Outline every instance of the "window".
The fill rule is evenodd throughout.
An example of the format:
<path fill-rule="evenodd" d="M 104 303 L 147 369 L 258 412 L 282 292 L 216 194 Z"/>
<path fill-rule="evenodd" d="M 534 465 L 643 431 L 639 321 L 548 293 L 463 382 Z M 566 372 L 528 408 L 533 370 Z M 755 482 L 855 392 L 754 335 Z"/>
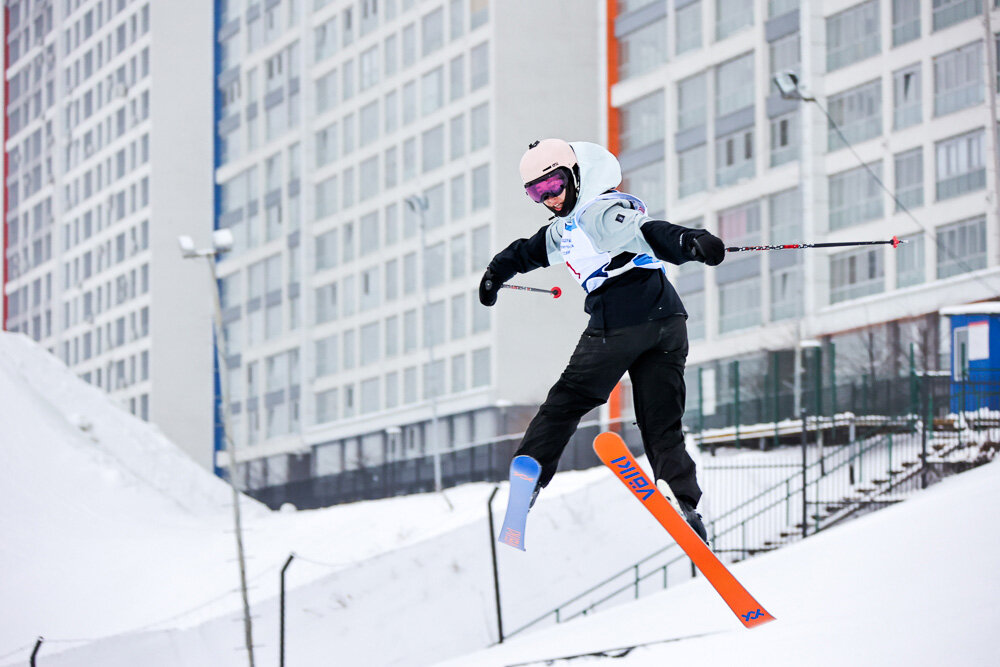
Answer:
<path fill-rule="evenodd" d="M 643 147 L 658 142 L 662 142 L 665 136 L 666 125 L 664 111 L 664 94 L 661 90 L 620 107 L 620 150 L 623 152 Z"/>
<path fill-rule="evenodd" d="M 803 228 L 801 212 L 802 207 L 800 191 L 796 188 L 768 196 L 769 222 L 770 232 L 768 240 L 772 244 L 784 244 L 798 242 L 802 237 Z"/>
<path fill-rule="evenodd" d="M 742 28 L 753 25 L 753 0 L 716 0 L 716 39 L 721 40 L 736 32 Z"/>
<path fill-rule="evenodd" d="M 799 155 L 799 141 L 798 112 L 793 112 L 788 114 L 774 118 L 770 120 L 770 166 L 775 167 L 797 159 Z"/>
<path fill-rule="evenodd" d="M 474 30 L 485 23 L 488 19 L 489 0 L 469 0 L 470 30 Z"/>
<path fill-rule="evenodd" d="M 339 341 L 337 333 L 315 342 L 315 355 L 316 377 L 323 377 L 338 372 L 339 348 Z"/>
<path fill-rule="evenodd" d="M 864 167 L 859 167 L 829 176 L 829 229 L 835 230 L 883 217 L 883 204 L 882 191 L 878 183 Z M 881 161 L 871 165 L 873 171 L 881 178 L 882 168 Z"/>
<path fill-rule="evenodd" d="M 643 25 L 637 29 L 618 37 L 618 76 L 622 80 L 637 76 L 654 69 L 666 60 L 667 49 L 666 45 L 667 25 L 667 20 L 665 16 L 661 19 Z"/>
<path fill-rule="evenodd" d="M 853 144 L 879 136 L 882 132 L 881 105 L 881 80 L 876 80 L 830 97 L 828 109 L 830 117 L 828 124 L 828 150 L 833 151 L 844 147 L 844 142 L 839 135 L 842 133 L 846 141 Z M 836 132 L 839 126 L 840 133 Z"/>
<path fill-rule="evenodd" d="M 985 188 L 984 143 L 984 132 L 982 129 L 938 142 L 935 147 L 936 159 L 936 199 L 941 200 L 956 197 L 969 192 Z"/>
<path fill-rule="evenodd" d="M 489 63 L 488 42 L 485 42 L 472 48 L 470 52 L 470 92 L 489 84 Z"/>
<path fill-rule="evenodd" d="M 376 321 L 360 327 L 360 365 L 365 366 L 379 361 L 380 357 L 381 344 L 380 337 L 380 322 Z"/>
<path fill-rule="evenodd" d="M 716 139 L 716 186 L 725 186 L 735 183 L 741 179 L 753 177 L 755 173 L 753 145 L 754 144 L 753 129 L 746 129 Z"/>
<path fill-rule="evenodd" d="M 422 174 L 431 171 L 443 165 L 445 153 L 444 146 L 444 126 L 440 124 L 424 132 L 421 137 L 422 151 Z"/>
<path fill-rule="evenodd" d="M 705 190 L 707 186 L 707 146 L 703 144 L 677 153 L 678 163 L 678 197 L 682 198 Z"/>
<path fill-rule="evenodd" d="M 338 74 L 337 70 L 332 70 L 316 81 L 316 110 L 317 114 L 321 114 L 326 111 L 333 108 L 338 102 Z"/>
<path fill-rule="evenodd" d="M 675 13 L 676 29 L 675 50 L 678 55 L 691 50 L 700 48 L 702 44 L 702 10 L 700 0 L 681 8 L 678 8 Z"/>
<path fill-rule="evenodd" d="M 450 212 L 451 220 L 454 221 L 461 219 L 466 215 L 466 182 L 464 174 L 459 174 L 451 179 L 450 186 Z"/>
<path fill-rule="evenodd" d="M 918 63 L 894 73 L 894 129 L 899 130 L 922 122 L 921 88 L 921 67 Z"/>
<path fill-rule="evenodd" d="M 411 309 L 403 313 L 403 353 L 409 353 L 417 349 L 419 343 L 417 327 L 417 310 Z"/>
<path fill-rule="evenodd" d="M 490 348 L 484 348 L 475 350 L 471 353 L 472 359 L 472 387 L 486 386 L 490 384 Z"/>
<path fill-rule="evenodd" d="M 761 279 L 759 275 L 727 284 L 718 287 L 719 301 L 719 333 L 722 334 L 755 326 L 761 324 Z"/>
<path fill-rule="evenodd" d="M 804 286 L 802 263 L 770 270 L 771 304 L 770 317 L 771 321 L 777 321 L 803 316 Z"/>
<path fill-rule="evenodd" d="M 753 202 L 718 212 L 718 231 L 720 238 L 724 239 L 727 245 L 743 246 L 760 244 L 762 237 L 760 206 L 758 202 Z"/>
<path fill-rule="evenodd" d="M 879 9 L 877 0 L 870 0 L 826 18 L 827 55 L 827 71 L 833 71 L 877 54 L 880 50 L 879 23 Z"/>
<path fill-rule="evenodd" d="M 444 99 L 444 82 L 443 67 L 438 67 L 423 75 L 421 81 L 421 111 L 422 115 L 426 115 L 435 111 L 443 105 Z"/>
<path fill-rule="evenodd" d="M 338 252 L 337 233 L 337 229 L 315 236 L 315 270 L 319 271 L 337 266 L 338 260 Z"/>
<path fill-rule="evenodd" d="M 449 127 L 450 133 L 450 159 L 455 160 L 463 156 L 465 152 L 465 119 L 464 114 L 451 119 Z"/>
<path fill-rule="evenodd" d="M 424 16 L 422 20 L 421 30 L 422 34 L 422 55 L 427 56 L 441 48 L 444 43 L 444 9 L 441 7 Z"/>
<path fill-rule="evenodd" d="M 450 101 L 454 101 L 461 98 L 464 94 L 465 78 L 464 56 L 461 55 L 451 60 L 449 66 L 450 88 Z"/>
<path fill-rule="evenodd" d="M 465 8 L 464 6 L 465 0 L 450 0 L 449 5 L 449 24 L 450 28 L 449 35 L 451 40 L 459 39 L 464 34 Z"/>
<path fill-rule="evenodd" d="M 715 113 L 716 117 L 721 117 L 753 105 L 754 101 L 754 77 L 753 54 L 750 53 L 717 66 L 715 79 L 716 87 Z"/>
<path fill-rule="evenodd" d="M 415 24 L 410 24 L 403 28 L 402 35 L 402 67 L 405 69 L 413 65 L 416 60 L 416 29 Z"/>
<path fill-rule="evenodd" d="M 359 87 L 363 91 L 378 83 L 379 75 L 378 46 L 373 46 L 362 53 L 360 57 L 360 80 Z"/>
<path fill-rule="evenodd" d="M 986 267 L 986 226 L 985 217 L 979 217 L 943 226 L 937 229 L 937 278 L 942 279 L 958 274 L 984 268 Z"/>
<path fill-rule="evenodd" d="M 449 249 L 451 270 L 450 275 L 451 279 L 459 278 L 464 275 L 466 266 L 465 257 L 466 247 L 464 235 L 454 236 L 450 241 L 450 245 Z"/>
<path fill-rule="evenodd" d="M 893 24 L 892 28 L 893 40 L 893 46 L 898 46 L 920 37 L 920 0 L 892 0 L 892 16 Z"/>
<path fill-rule="evenodd" d="M 452 390 L 455 394 L 466 390 L 466 356 L 463 354 L 452 357 L 451 365 L 452 385 Z"/>
<path fill-rule="evenodd" d="M 489 207 L 490 203 L 490 192 L 489 165 L 485 164 L 472 170 L 472 210 L 475 211 Z"/>
<path fill-rule="evenodd" d="M 380 384 L 380 378 L 377 377 L 364 380 L 360 383 L 360 391 L 361 395 L 360 402 L 360 414 L 366 414 L 379 410 Z"/>
<path fill-rule="evenodd" d="M 706 73 L 703 72 L 694 76 L 679 81 L 677 85 L 677 114 L 678 132 L 695 127 L 703 126 L 706 122 L 707 91 L 706 87 L 707 79 Z"/>
<path fill-rule="evenodd" d="M 982 103 L 984 98 L 984 88 L 982 82 L 982 46 L 980 41 L 943 54 L 934 58 L 935 96 L 934 100 L 935 116 L 939 116 Z"/>
<path fill-rule="evenodd" d="M 399 117 L 399 110 L 398 93 L 395 91 L 391 91 L 385 95 L 384 102 L 384 118 L 385 132 L 387 135 L 395 132 L 398 127 Z"/>
<path fill-rule="evenodd" d="M 904 210 L 900 204 L 908 210 L 922 206 L 924 202 L 923 191 L 923 172 L 922 149 L 917 148 L 896 155 L 894 159 L 895 165 L 895 194 L 898 201 L 896 205 L 896 211 Z"/>
<path fill-rule="evenodd" d="M 923 234 L 918 234 L 900 239 L 903 243 L 894 251 L 897 269 L 896 288 L 902 288 L 922 283 L 925 279 L 924 262 L 925 243 Z"/>
<path fill-rule="evenodd" d="M 982 0 L 933 0 L 933 31 L 940 30 L 958 22 L 963 21 L 981 14 L 982 8 Z"/>
<path fill-rule="evenodd" d="M 402 103 L 403 107 L 402 116 L 402 124 L 405 126 L 415 121 L 417 117 L 417 90 L 415 81 L 410 81 L 403 86 L 402 95 Z"/>
<path fill-rule="evenodd" d="M 338 319 L 338 287 L 336 283 L 332 283 L 327 285 L 320 287 L 315 290 L 315 323 L 320 324 Z"/>
<path fill-rule="evenodd" d="M 399 63 L 398 38 L 396 34 L 387 36 L 384 42 L 383 58 L 384 62 L 384 72 L 386 79 L 392 76 L 397 72 Z"/>
<path fill-rule="evenodd" d="M 647 214 L 654 219 L 663 219 L 665 215 L 665 168 L 662 160 L 629 170 L 624 176 L 621 189 L 634 194 L 645 202 L 647 209 Z"/>
<path fill-rule="evenodd" d="M 365 201 L 377 195 L 379 191 L 379 161 L 378 154 L 367 159 L 360 163 L 359 168 L 360 189 L 359 196 L 360 201 Z"/>
<path fill-rule="evenodd" d="M 423 395 L 425 399 L 443 394 L 445 389 L 445 360 L 443 359 L 428 363 L 423 365 L 423 374 L 424 380 Z"/>
<path fill-rule="evenodd" d="M 315 219 L 317 220 L 336 213 L 338 208 L 337 203 L 338 177 L 333 176 L 317 184 L 315 190 Z"/>
<path fill-rule="evenodd" d="M 838 253 L 830 257 L 830 300 L 831 304 L 883 292 L 884 288 L 884 277 L 883 254 L 882 249 L 863 249 Z"/>
<path fill-rule="evenodd" d="M 471 132 L 470 147 L 470 151 L 474 151 L 489 145 L 489 107 L 488 103 L 484 103 L 470 110 L 470 126 Z"/>
<path fill-rule="evenodd" d="M 427 304 L 423 310 L 424 336 L 423 343 L 424 347 L 436 346 L 444 343 L 446 334 L 446 304 L 444 300 L 440 300 Z"/>
<path fill-rule="evenodd" d="M 798 32 L 777 39 L 769 44 L 769 70 L 772 80 L 772 93 L 779 92 L 773 81 L 773 77 L 780 72 L 789 71 L 799 74 L 801 66 L 800 36 Z"/>
<path fill-rule="evenodd" d="M 360 129 L 360 146 L 363 147 L 377 140 L 379 132 L 379 118 L 378 109 L 379 105 L 378 100 L 375 100 L 361 108 L 359 117 Z"/>

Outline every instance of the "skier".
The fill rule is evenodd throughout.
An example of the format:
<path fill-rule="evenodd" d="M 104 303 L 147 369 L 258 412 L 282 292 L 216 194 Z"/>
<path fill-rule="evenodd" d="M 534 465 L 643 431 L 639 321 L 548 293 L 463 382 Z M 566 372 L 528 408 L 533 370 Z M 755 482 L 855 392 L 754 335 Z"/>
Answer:
<path fill-rule="evenodd" d="M 707 541 L 707 533 L 696 508 L 701 496 L 694 462 L 686 451 L 681 422 L 685 404 L 684 370 L 688 348 L 685 308 L 667 277 L 662 261 L 679 264 L 695 259 L 713 267 L 723 261 L 726 251 L 722 241 L 707 231 L 683 227 L 647 216 L 644 203 L 636 197 L 616 190 L 622 177 L 619 161 L 601 145 L 547 138 L 531 144 L 519 163 L 520 175 L 529 199 L 544 205 L 553 217 L 530 238 L 516 240 L 491 260 L 479 285 L 479 299 L 486 307 L 495 305 L 500 286 L 516 274 L 563 262 L 586 293 L 585 310 L 591 317 L 566 367 L 528 427 L 516 455 L 527 455 L 538 461 L 542 470 L 531 502 L 555 474 L 559 458 L 583 415 L 605 402 L 626 370 L 631 377 L 637 422 L 658 487 L 702 539 Z"/>

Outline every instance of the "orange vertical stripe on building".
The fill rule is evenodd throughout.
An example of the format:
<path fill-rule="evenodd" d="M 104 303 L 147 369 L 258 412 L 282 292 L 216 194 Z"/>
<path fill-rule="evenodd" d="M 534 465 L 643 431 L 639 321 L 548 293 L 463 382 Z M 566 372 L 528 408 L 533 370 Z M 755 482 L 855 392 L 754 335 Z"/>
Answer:
<path fill-rule="evenodd" d="M 610 151 L 617 156 L 620 148 L 619 135 L 619 112 L 611 103 L 611 90 L 618 80 L 617 64 L 618 60 L 618 45 L 614 32 L 614 27 L 617 11 L 617 0 L 606 0 L 606 21 L 607 63 L 606 70 L 607 74 L 606 103 L 608 135 L 607 140 L 607 146 Z M 622 405 L 622 390 L 620 382 L 612 391 L 608 400 L 609 429 L 616 432 L 621 432 L 620 422 Z"/>

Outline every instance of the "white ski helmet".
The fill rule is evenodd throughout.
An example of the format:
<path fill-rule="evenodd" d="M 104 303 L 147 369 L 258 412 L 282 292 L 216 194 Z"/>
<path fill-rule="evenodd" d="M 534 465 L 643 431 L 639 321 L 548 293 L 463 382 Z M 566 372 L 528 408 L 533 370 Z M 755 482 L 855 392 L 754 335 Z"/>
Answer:
<path fill-rule="evenodd" d="M 547 199 L 559 195 L 564 189 L 567 195 L 561 212 L 554 212 L 559 218 L 569 214 L 575 206 L 580 187 L 579 166 L 575 153 L 569 143 L 563 140 L 551 138 L 532 143 L 522 157 L 519 166 L 520 175 L 527 195 L 535 202 L 542 203 Z"/>

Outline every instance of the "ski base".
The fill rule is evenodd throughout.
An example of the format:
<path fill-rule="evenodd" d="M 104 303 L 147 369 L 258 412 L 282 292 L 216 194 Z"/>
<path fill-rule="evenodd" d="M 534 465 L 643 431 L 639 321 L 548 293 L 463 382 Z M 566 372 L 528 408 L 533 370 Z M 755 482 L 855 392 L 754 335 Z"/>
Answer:
<path fill-rule="evenodd" d="M 594 449 L 600 459 L 633 494 L 667 531 L 719 594 L 745 627 L 750 628 L 772 621 L 774 617 L 765 610 L 739 582 L 662 494 L 658 492 L 654 483 L 639 466 L 621 437 L 614 433 L 606 432 L 598 435 L 594 442 Z"/>
<path fill-rule="evenodd" d="M 498 541 L 509 546 L 525 551 L 524 536 L 527 516 L 533 493 L 541 472 L 541 466 L 536 460 L 528 456 L 523 455 L 514 457 L 510 466 L 510 491 L 506 513 Z"/>

